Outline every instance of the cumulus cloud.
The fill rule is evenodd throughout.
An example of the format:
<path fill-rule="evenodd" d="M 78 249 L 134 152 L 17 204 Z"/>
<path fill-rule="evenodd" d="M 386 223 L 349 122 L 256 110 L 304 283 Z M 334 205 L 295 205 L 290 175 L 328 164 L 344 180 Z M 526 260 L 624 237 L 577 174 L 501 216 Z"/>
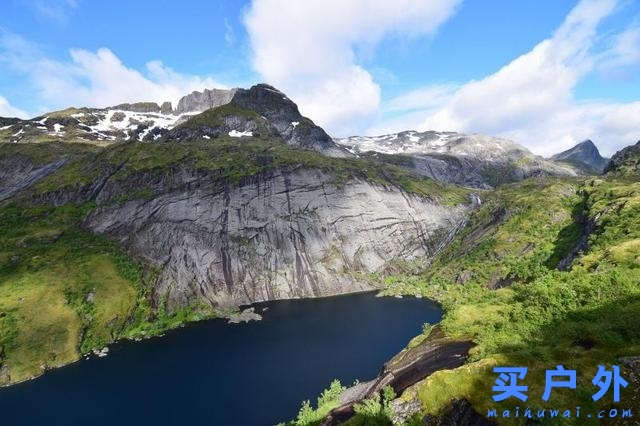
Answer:
<path fill-rule="evenodd" d="M 335 133 L 343 133 L 354 129 L 353 123 L 377 113 L 380 102 L 380 88 L 368 71 L 357 62 L 355 47 L 373 48 L 386 35 L 421 36 L 433 34 L 439 26 L 455 13 L 460 0 L 434 0 L 430 1 L 408 0 L 309 0 L 303 2 L 284 0 L 254 0 L 244 18 L 253 51 L 253 65 L 266 81 L 283 90 L 298 103 L 303 113 Z"/>
<path fill-rule="evenodd" d="M 144 70 L 140 71 L 127 66 L 109 49 L 101 48 L 94 52 L 81 49 L 73 49 L 69 51 L 69 60 L 61 61 L 50 59 L 43 55 L 37 47 L 17 35 L 5 32 L 0 34 L 0 63 L 28 76 L 38 99 L 45 104 L 48 109 L 61 108 L 73 105 L 80 106 L 104 107 L 126 102 L 149 101 L 157 102 L 170 101 L 175 104 L 180 97 L 195 90 L 201 90 L 205 88 L 227 88 L 212 78 L 179 73 L 157 60 L 147 62 Z"/>
<path fill-rule="evenodd" d="M 517 58 L 497 72 L 482 79 L 461 85 L 446 96 L 438 96 L 441 87 L 427 87 L 388 102 L 397 109 L 406 108 L 408 113 L 370 129 L 369 133 L 385 132 L 398 125 L 425 130 L 429 129 L 479 132 L 515 139 L 536 152 L 545 155 L 563 150 L 584 139 L 591 138 L 608 154 L 640 138 L 640 102 L 622 103 L 595 101 L 591 102 L 577 101 L 574 96 L 574 89 L 581 79 L 600 65 L 605 65 L 611 69 L 630 65 L 637 51 L 638 29 L 631 28 L 617 36 L 614 45 L 603 52 L 593 52 L 599 37 L 597 30 L 598 24 L 613 12 L 617 5 L 616 0 L 582 0 L 569 14 L 551 38 L 542 41 L 529 52 Z M 430 91 L 435 93 L 432 102 L 417 112 L 412 101 L 424 95 L 428 97 Z"/>
<path fill-rule="evenodd" d="M 0 95 L 0 117 L 10 117 L 27 118 L 27 113 L 20 109 L 16 108 L 11 105 L 7 99 Z"/>

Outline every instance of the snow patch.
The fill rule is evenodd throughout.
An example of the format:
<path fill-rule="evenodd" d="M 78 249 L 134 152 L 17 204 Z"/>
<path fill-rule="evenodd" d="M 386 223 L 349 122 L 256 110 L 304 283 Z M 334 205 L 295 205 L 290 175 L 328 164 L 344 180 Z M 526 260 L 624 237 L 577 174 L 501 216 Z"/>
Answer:
<path fill-rule="evenodd" d="M 251 131 L 241 132 L 240 132 L 236 130 L 232 130 L 227 134 L 231 137 L 248 137 L 253 136 L 253 133 Z"/>
<path fill-rule="evenodd" d="M 291 125 L 293 126 L 294 130 L 298 124 L 299 126 L 299 122 L 291 122 Z"/>

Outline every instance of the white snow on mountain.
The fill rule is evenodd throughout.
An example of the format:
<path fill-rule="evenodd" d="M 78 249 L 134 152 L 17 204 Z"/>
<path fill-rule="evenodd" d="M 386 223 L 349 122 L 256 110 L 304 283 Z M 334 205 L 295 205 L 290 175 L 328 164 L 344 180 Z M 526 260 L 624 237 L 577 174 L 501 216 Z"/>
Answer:
<path fill-rule="evenodd" d="M 526 148 L 510 140 L 478 134 L 469 135 L 453 132 L 441 132 L 429 131 L 425 132 L 406 131 L 402 132 L 377 136 L 357 136 L 335 139 L 336 142 L 356 154 L 371 151 L 387 154 L 405 154 L 409 155 L 430 154 L 447 154 L 457 156 L 470 156 L 487 160 L 497 160 L 504 155 L 518 153 L 524 154 L 529 152 Z"/>

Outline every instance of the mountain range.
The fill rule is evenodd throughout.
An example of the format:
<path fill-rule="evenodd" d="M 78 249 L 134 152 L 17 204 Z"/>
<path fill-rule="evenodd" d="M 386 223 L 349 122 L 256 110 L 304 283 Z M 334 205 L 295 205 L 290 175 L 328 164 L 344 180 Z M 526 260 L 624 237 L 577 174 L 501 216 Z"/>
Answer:
<path fill-rule="evenodd" d="M 191 321 L 217 316 L 228 317 L 244 305 L 267 300 L 326 296 L 380 288 L 389 294 L 427 296 L 444 304 L 443 327 L 428 328 L 383 368 L 380 378 L 349 391 L 350 399 L 331 400 L 331 407 L 318 408 L 318 420 L 334 425 L 336 420 L 364 415 L 357 404 L 377 396 L 386 382 L 404 397 L 393 401 L 400 417 L 418 416 L 419 422 L 433 415 L 454 423 L 457 415 L 482 417 L 477 411 L 486 408 L 479 396 L 455 386 L 446 387 L 446 402 L 422 387 L 439 373 L 456 373 L 452 380 L 487 381 L 486 368 L 498 357 L 512 361 L 541 354 L 554 362 L 560 362 L 543 336 L 554 336 L 553 344 L 590 366 L 603 358 L 580 352 L 592 343 L 621 354 L 619 342 L 637 339 L 626 327 L 601 330 L 586 309 L 601 310 L 612 320 L 635 316 L 633 279 L 638 259 L 637 211 L 638 145 L 622 150 L 607 161 L 590 140 L 548 159 L 536 155 L 511 140 L 475 134 L 406 131 L 387 135 L 333 138 L 300 111 L 293 101 L 273 86 L 259 84 L 247 89 L 207 90 L 186 95 L 176 105 L 143 102 L 104 108 L 71 108 L 30 119 L 0 118 L 0 385 L 13 384 L 74 361 L 117 340 L 149 337 Z M 598 292 L 602 282 L 618 285 L 616 292 Z M 629 299 L 616 306 L 612 294 Z M 562 280 L 560 291 L 550 284 Z M 468 361 L 464 373 L 455 369 Z"/>

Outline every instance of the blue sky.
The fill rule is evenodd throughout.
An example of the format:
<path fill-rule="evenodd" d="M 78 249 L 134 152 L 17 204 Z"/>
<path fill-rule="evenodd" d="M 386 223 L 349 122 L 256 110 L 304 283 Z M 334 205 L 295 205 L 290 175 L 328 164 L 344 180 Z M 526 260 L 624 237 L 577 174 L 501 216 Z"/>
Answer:
<path fill-rule="evenodd" d="M 335 135 L 383 133 L 411 128 L 478 132 L 511 138 L 542 154 L 555 152 L 585 138 L 591 138 L 608 153 L 640 138 L 640 92 L 640 2 L 629 0 L 540 1 L 456 0 L 395 0 L 329 0 L 175 1 L 4 0 L 0 23 L 0 115 L 32 115 L 69 106 L 103 106 L 134 100 L 175 101 L 181 94 L 206 87 L 235 87 L 266 81 L 280 88 L 299 104 L 302 111 Z"/>

